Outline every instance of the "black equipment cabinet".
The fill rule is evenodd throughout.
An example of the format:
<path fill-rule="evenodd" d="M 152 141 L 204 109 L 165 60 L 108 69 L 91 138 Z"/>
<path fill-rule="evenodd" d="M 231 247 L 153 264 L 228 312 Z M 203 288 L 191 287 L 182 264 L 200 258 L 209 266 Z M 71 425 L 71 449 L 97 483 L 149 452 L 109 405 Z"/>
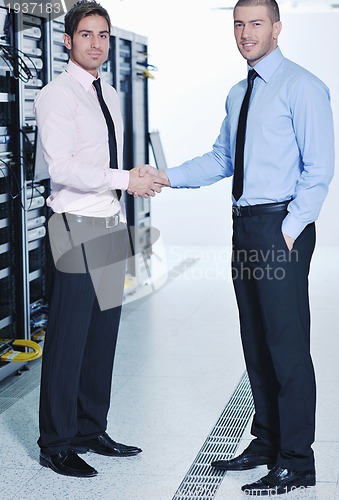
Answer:
<path fill-rule="evenodd" d="M 147 70 L 148 64 L 148 42 L 146 37 L 119 29 L 114 27 L 111 38 L 111 59 L 110 63 L 113 74 L 113 85 L 117 90 L 120 96 L 124 125 L 124 169 L 128 170 L 140 164 L 149 163 L 149 143 L 148 134 L 149 128 L 148 119 L 148 74 Z M 149 199 L 137 198 L 127 195 L 125 199 L 128 224 L 130 228 L 131 243 L 134 256 L 130 259 L 127 271 L 135 280 L 136 286 L 140 286 L 150 278 L 151 226 L 151 203 Z"/>

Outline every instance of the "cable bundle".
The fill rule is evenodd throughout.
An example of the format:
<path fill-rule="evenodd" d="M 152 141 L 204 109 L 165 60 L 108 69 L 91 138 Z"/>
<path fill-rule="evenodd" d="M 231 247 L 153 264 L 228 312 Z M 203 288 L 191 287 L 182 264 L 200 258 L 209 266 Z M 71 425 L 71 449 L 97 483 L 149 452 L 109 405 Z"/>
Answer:
<path fill-rule="evenodd" d="M 0 361 L 25 362 L 32 361 L 41 357 L 42 353 L 42 350 L 39 344 L 30 340 L 17 339 L 13 340 L 5 339 L 0 339 Z M 12 346 L 19 346 L 29 348 L 30 352 L 15 351 Z"/>
<path fill-rule="evenodd" d="M 33 78 L 33 75 L 22 56 L 28 58 L 31 62 L 37 74 L 37 70 L 33 61 L 30 57 L 25 54 L 20 50 L 14 47 L 7 45 L 0 44 L 0 57 L 5 61 L 9 68 L 13 73 L 14 78 L 22 80 L 24 83 L 28 83 L 29 80 Z"/>

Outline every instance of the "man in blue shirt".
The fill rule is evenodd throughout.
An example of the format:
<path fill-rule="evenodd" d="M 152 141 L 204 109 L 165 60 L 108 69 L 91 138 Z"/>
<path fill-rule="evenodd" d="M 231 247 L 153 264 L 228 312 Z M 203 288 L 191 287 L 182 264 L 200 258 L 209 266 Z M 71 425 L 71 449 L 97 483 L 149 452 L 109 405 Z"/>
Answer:
<path fill-rule="evenodd" d="M 334 145 L 333 122 L 328 89 L 319 79 L 301 67 L 284 58 L 277 44 L 281 28 L 279 9 L 275 0 L 238 0 L 234 10 L 234 32 L 239 51 L 247 61 L 250 72 L 249 83 L 243 80 L 231 89 L 226 102 L 226 116 L 212 151 L 162 173 L 164 184 L 178 188 L 194 188 L 210 184 L 233 174 L 233 250 L 232 275 L 239 311 L 243 349 L 255 404 L 255 412 L 251 431 L 255 438 L 241 455 L 231 460 L 220 460 L 212 463 L 213 467 L 223 470 L 244 470 L 267 464 L 269 473 L 256 482 L 241 487 L 247 495 L 269 495 L 285 493 L 295 488 L 315 485 L 316 477 L 312 446 L 315 429 L 315 377 L 310 351 L 310 317 L 308 291 L 308 273 L 315 242 L 315 222 L 327 193 L 334 167 Z"/>

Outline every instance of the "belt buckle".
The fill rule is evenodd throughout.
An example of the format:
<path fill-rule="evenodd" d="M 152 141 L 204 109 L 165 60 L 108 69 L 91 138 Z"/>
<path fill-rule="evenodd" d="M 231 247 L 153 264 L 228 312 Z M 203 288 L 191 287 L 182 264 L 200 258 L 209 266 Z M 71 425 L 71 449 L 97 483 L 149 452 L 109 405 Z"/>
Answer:
<path fill-rule="evenodd" d="M 116 214 L 116 215 L 109 217 L 106 218 L 105 222 L 105 226 L 108 230 L 108 228 L 112 228 L 119 224 L 119 214 Z"/>
<path fill-rule="evenodd" d="M 237 206 L 233 206 L 233 214 L 238 217 L 241 215 L 241 207 Z"/>

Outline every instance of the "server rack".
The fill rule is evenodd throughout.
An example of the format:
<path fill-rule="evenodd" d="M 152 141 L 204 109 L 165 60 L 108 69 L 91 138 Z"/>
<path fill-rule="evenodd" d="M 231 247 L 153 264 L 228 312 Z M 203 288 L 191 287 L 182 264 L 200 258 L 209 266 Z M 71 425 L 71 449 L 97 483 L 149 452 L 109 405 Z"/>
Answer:
<path fill-rule="evenodd" d="M 32 73 L 32 77 L 26 82 L 21 81 L 19 87 L 19 105 L 20 145 L 22 156 L 21 180 L 23 188 L 22 202 L 24 207 L 22 211 L 22 235 L 23 273 L 22 277 L 23 283 L 25 334 L 24 338 L 38 340 L 42 339 L 47 322 L 47 299 L 48 283 L 46 227 L 48 215 L 46 204 L 46 199 L 49 194 L 49 179 L 35 181 L 36 123 L 34 113 L 34 101 L 37 94 L 43 86 L 47 84 L 50 79 L 50 59 L 51 53 L 50 26 L 48 14 L 38 16 L 19 13 L 17 17 L 17 46 L 25 55 L 25 61 Z"/>
<path fill-rule="evenodd" d="M 8 144 L 0 148 L 2 158 L 5 154 L 9 167 L 2 169 L 1 189 L 7 192 L 1 192 L 1 212 L 3 216 L 0 224 L 2 241 L 1 250 L 1 260 L 3 267 L 1 271 L 0 291 L 2 310 L 0 324 L 0 338 L 28 340 L 35 337 L 47 320 L 46 309 L 47 274 L 46 253 L 46 230 L 47 210 L 45 201 L 49 190 L 49 181 L 35 182 L 34 177 L 34 166 L 36 127 L 33 105 L 36 94 L 50 79 L 49 63 L 50 51 L 48 16 L 36 16 L 13 11 L 0 1 L 1 57 L 6 64 L 1 64 L 0 75 L 0 86 L 8 85 L 8 103 L 1 113 L 3 138 L 8 135 Z M 24 363 L 5 363 L 0 363 L 0 380 L 24 367 Z M 7 50 L 12 55 L 6 60 Z M 7 257 L 10 251 L 11 261 Z M 7 236 L 9 241 L 5 242 Z"/>
<path fill-rule="evenodd" d="M 64 16 L 54 19 L 53 19 L 50 24 L 51 50 L 51 70 L 50 68 L 51 79 L 56 77 L 63 72 L 67 65 L 69 57 L 68 52 L 64 44 Z"/>
<path fill-rule="evenodd" d="M 10 15 L 4 6 L 0 5 L 0 34 L 1 38 L 0 81 L 0 339 L 14 339 L 20 337 L 24 329 L 21 319 L 20 310 L 23 305 L 20 299 L 22 295 L 22 283 L 17 272 L 22 256 L 20 249 L 17 244 L 21 237 L 21 225 L 20 208 L 21 194 L 19 145 L 18 141 L 17 128 L 19 108 L 15 97 L 19 91 L 14 68 L 10 56 L 11 48 L 14 42 L 15 31 L 14 26 L 14 16 Z M 1 372 L 6 376 L 11 373 L 10 363 L 0 363 Z"/>
<path fill-rule="evenodd" d="M 146 70 L 148 66 L 148 42 L 146 37 L 117 28 L 113 28 L 111 39 L 111 56 L 110 64 L 113 70 L 113 84 L 120 96 L 124 127 L 124 169 L 129 170 L 139 164 L 149 163 L 148 124 L 148 79 Z M 129 262 L 128 272 L 134 277 L 138 286 L 150 278 L 151 227 L 150 206 L 150 199 L 136 198 L 126 195 L 125 200 L 128 223 L 131 231 L 131 239 L 134 256 Z"/>

